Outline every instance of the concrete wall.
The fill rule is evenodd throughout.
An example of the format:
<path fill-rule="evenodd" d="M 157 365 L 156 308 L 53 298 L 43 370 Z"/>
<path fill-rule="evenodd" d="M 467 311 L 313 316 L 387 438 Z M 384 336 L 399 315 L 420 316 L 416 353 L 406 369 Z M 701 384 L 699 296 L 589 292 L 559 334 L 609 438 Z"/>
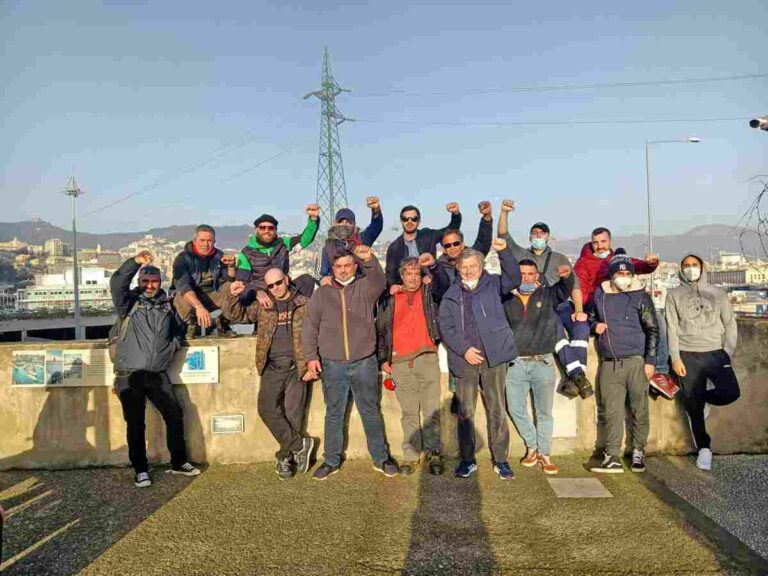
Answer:
<path fill-rule="evenodd" d="M 87 388 L 17 388 L 11 386 L 11 354 L 13 350 L 45 349 L 45 344 L 2 344 L 0 348 L 0 468 L 73 467 L 123 464 L 127 462 L 125 427 L 119 402 L 111 387 Z M 176 390 L 185 408 L 186 432 L 192 461 L 228 463 L 271 460 L 277 445 L 255 411 L 259 382 L 253 366 L 255 340 L 249 336 L 233 340 L 221 339 L 201 340 L 199 345 L 218 345 L 220 352 L 220 383 L 179 385 Z M 743 321 L 739 323 L 740 341 L 734 363 L 742 388 L 742 398 L 730 407 L 713 408 L 708 424 L 716 453 L 768 452 L 768 321 Z M 555 437 L 552 454 L 592 451 L 596 434 L 595 401 L 557 399 L 554 420 L 570 424 L 558 427 L 569 437 Z M 680 401 L 651 400 L 651 433 L 648 451 L 654 453 L 682 454 L 691 451 L 690 435 Z M 393 393 L 383 390 L 382 405 L 388 439 L 394 456 L 401 456 L 400 410 Z M 147 435 L 150 458 L 155 461 L 167 461 L 162 420 L 151 406 L 147 415 Z M 443 440 L 447 454 L 456 455 L 456 419 L 449 412 L 450 396 L 444 374 L 442 392 Z M 308 413 L 308 433 L 322 439 L 324 409 L 320 382 L 311 385 L 311 400 Z M 211 417 L 226 414 L 244 414 L 246 432 L 239 434 L 211 434 Z M 347 457 L 368 457 L 362 427 L 356 411 L 351 409 Z M 104 347 L 104 342 L 56 342 L 54 347 L 71 348 Z M 480 446 L 486 447 L 484 410 L 478 407 L 477 422 Z M 511 454 L 514 461 L 523 451 L 523 446 L 513 428 Z M 598 361 L 590 349 L 589 365 L 592 378 Z"/>

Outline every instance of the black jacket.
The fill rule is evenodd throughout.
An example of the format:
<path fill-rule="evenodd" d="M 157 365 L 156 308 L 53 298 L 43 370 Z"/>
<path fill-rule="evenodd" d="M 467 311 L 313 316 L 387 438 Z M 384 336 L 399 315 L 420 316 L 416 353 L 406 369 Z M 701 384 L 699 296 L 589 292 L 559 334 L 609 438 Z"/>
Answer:
<path fill-rule="evenodd" d="M 218 290 L 220 285 L 228 279 L 227 267 L 222 267 L 221 263 L 222 251 L 217 248 L 207 257 L 201 258 L 195 254 L 192 241 L 186 243 L 184 250 L 177 255 L 173 264 L 173 272 L 172 291 L 174 287 L 182 296 L 190 291 L 196 291 L 201 279 L 203 272 L 210 272 L 214 280 L 213 291 Z"/>
<path fill-rule="evenodd" d="M 619 359 L 635 356 L 643 356 L 646 364 L 655 364 L 659 337 L 659 328 L 654 304 L 649 294 L 645 292 L 643 283 L 633 276 L 633 283 L 628 291 L 620 292 L 614 288 L 610 280 L 605 281 L 596 289 L 593 301 L 588 309 L 590 325 L 593 331 L 598 323 L 605 323 L 609 326 L 598 338 L 598 348 L 602 359 Z"/>
<path fill-rule="evenodd" d="M 461 213 L 452 215 L 449 224 L 444 228 L 439 229 L 421 228 L 416 231 L 416 242 L 418 249 L 419 255 L 423 253 L 429 253 L 436 258 L 436 246 L 442 239 L 444 232 L 448 229 L 459 229 L 462 221 Z M 389 245 L 386 255 L 386 267 L 387 285 L 400 284 L 401 280 L 399 272 L 400 263 L 409 255 L 402 234 Z"/>
<path fill-rule="evenodd" d="M 133 258 L 129 258 L 113 275 L 110 280 L 111 294 L 118 318 L 118 322 L 122 322 L 130 314 L 124 334 L 117 343 L 117 353 L 114 369 L 120 372 L 130 372 L 142 370 L 152 372 L 163 372 L 169 367 L 173 356 L 183 342 L 184 325 L 172 306 L 171 299 L 163 290 L 159 290 L 155 297 L 150 299 L 145 297 L 140 288 L 130 289 L 131 281 L 140 267 Z"/>
<path fill-rule="evenodd" d="M 432 277 L 432 284 L 421 286 L 422 302 L 428 330 L 433 343 L 437 343 L 439 339 L 437 320 L 438 302 L 450 285 L 450 280 L 443 268 L 437 264 L 430 269 Z M 380 363 L 392 361 L 392 352 L 394 305 L 395 300 L 387 291 L 378 304 L 376 323 L 377 335 L 377 356 Z"/>
<path fill-rule="evenodd" d="M 530 295 L 527 306 L 524 306 L 522 300 L 517 296 L 516 291 L 509 295 L 504 302 L 504 310 L 514 334 L 520 356 L 528 356 L 549 354 L 553 352 L 559 339 L 560 325 L 555 309 L 560 304 L 568 300 L 573 289 L 574 277 L 572 273 L 569 277 L 560 280 L 555 286 L 549 287 L 541 286 Z"/>

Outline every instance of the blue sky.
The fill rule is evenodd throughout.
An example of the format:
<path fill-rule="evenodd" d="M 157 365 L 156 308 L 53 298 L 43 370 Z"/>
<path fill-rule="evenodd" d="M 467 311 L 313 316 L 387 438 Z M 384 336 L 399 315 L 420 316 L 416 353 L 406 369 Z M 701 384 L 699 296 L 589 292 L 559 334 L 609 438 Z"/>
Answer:
<path fill-rule="evenodd" d="M 0 8 L 0 60 L 4 89 L 0 97 L 0 194 L 4 200 L 1 222 L 39 217 L 69 227 L 69 201 L 60 194 L 73 165 L 86 194 L 80 201 L 81 229 L 94 232 L 125 231 L 205 221 L 215 225 L 250 223 L 260 212 L 274 212 L 286 229 L 300 226 L 302 206 L 315 197 L 319 102 L 300 98 L 319 84 L 323 46 L 329 45 L 337 81 L 354 90 L 337 101 L 346 116 L 372 122 L 347 123 L 340 128 L 350 206 L 362 213 L 366 194 L 381 196 L 388 229 L 403 204 L 417 201 L 429 226 L 447 222 L 444 203 L 456 199 L 474 224 L 477 201 L 513 197 L 520 206 L 511 229 L 525 230 L 532 221 L 546 220 L 560 237 L 574 237 L 602 224 L 628 234 L 646 229 L 644 141 L 699 136 L 701 144 L 660 146 L 652 152 L 652 185 L 657 233 L 680 232 L 700 223 L 735 222 L 758 190 L 745 179 L 768 172 L 768 133 L 750 129 L 745 122 L 551 126 L 433 126 L 428 122 L 527 122 L 629 118 L 742 118 L 768 113 L 768 78 L 698 84 L 542 92 L 467 94 L 468 89 L 658 80 L 768 73 L 765 57 L 768 4 L 760 1 L 712 2 L 411 3 L 395 1 L 362 4 L 264 2 L 4 2 Z M 162 184 L 102 212 L 86 214 L 160 180 Z M 243 172 L 285 149 L 300 146 L 248 172 Z M 375 95 L 396 89 L 407 94 Z"/>

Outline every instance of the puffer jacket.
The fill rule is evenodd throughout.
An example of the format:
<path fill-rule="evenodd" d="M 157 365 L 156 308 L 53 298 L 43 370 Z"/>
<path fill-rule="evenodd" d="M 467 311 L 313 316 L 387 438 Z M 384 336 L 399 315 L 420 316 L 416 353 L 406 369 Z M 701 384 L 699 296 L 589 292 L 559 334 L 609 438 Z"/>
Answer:
<path fill-rule="evenodd" d="M 278 320 L 278 313 L 276 308 L 266 309 L 257 302 L 245 307 L 239 298 L 229 296 L 225 312 L 233 323 L 254 323 L 256 330 L 256 339 L 255 364 L 257 372 L 261 375 L 266 367 L 270 349 L 277 326 Z M 296 365 L 298 377 L 302 377 L 307 372 L 307 362 L 304 356 L 301 340 L 301 334 L 309 300 L 292 289 L 290 299 L 291 329 L 293 344 L 294 361 Z"/>
<path fill-rule="evenodd" d="M 644 357 L 645 363 L 655 365 L 659 338 L 659 328 L 654 304 L 649 294 L 645 292 L 645 286 L 637 277 L 633 276 L 633 282 L 627 291 L 618 291 L 609 280 L 604 281 L 596 291 L 593 302 L 589 308 L 589 320 L 593 333 L 597 323 L 605 323 L 608 327 L 598 338 L 598 349 L 603 360 L 616 360 L 636 356 Z"/>
<path fill-rule="evenodd" d="M 162 289 L 151 299 L 144 296 L 140 288 L 130 289 L 130 282 L 140 267 L 132 257 L 122 264 L 109 280 L 112 298 L 120 323 L 130 314 L 122 336 L 117 342 L 115 370 L 120 373 L 128 373 L 141 370 L 151 372 L 163 372 L 168 369 L 174 354 L 183 343 L 184 325 L 172 306 L 172 301 Z"/>
<path fill-rule="evenodd" d="M 604 260 L 594 255 L 591 243 L 586 243 L 582 248 L 579 258 L 574 266 L 574 272 L 577 277 L 579 287 L 582 293 L 585 308 L 591 303 L 594 293 L 601 283 L 610 278 L 608 267 L 611 259 L 614 255 L 613 249 Z M 658 266 L 658 262 L 650 264 L 643 260 L 632 258 L 631 260 L 638 275 L 650 274 L 655 271 Z"/>

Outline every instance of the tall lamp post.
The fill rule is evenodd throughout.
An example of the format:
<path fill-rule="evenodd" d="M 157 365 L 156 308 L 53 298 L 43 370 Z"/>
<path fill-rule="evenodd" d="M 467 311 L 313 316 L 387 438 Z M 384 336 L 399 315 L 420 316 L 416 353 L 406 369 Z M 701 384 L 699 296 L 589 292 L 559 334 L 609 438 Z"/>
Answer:
<path fill-rule="evenodd" d="M 74 310 L 75 332 L 75 339 L 82 339 L 84 336 L 81 324 L 79 289 L 79 276 L 77 248 L 76 215 L 76 199 L 84 193 L 78 186 L 73 172 L 63 193 L 72 198 L 72 221 L 73 243 L 73 258 Z"/>

